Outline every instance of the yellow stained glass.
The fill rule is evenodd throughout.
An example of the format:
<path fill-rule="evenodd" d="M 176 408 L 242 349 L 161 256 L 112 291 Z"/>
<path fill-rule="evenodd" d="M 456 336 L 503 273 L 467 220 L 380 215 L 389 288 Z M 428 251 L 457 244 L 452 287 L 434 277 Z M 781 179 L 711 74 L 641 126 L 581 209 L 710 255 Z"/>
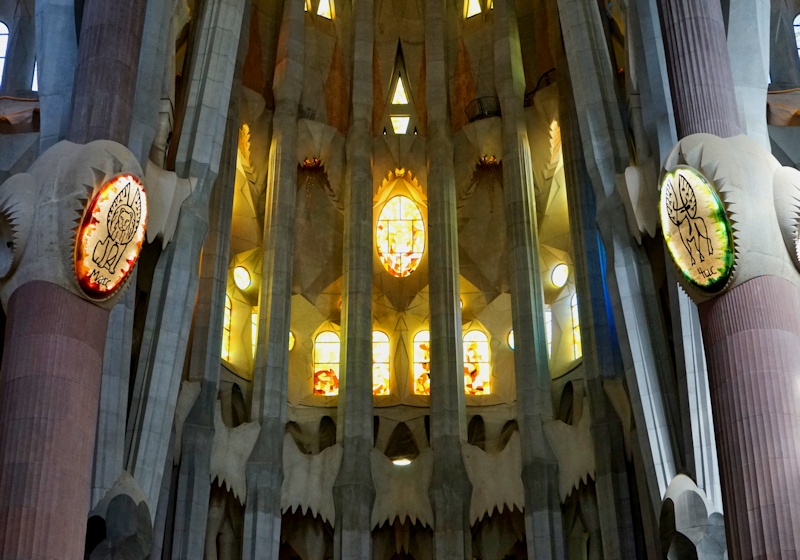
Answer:
<path fill-rule="evenodd" d="M 403 81 L 401 76 L 399 76 L 397 82 L 394 93 L 392 99 L 392 104 L 399 105 L 404 105 L 409 103 Z"/>
<path fill-rule="evenodd" d="M 221 349 L 221 357 L 223 360 L 230 361 L 230 344 L 231 332 L 232 310 L 232 302 L 229 296 L 226 295 L 223 320 L 223 329 Z"/>
<path fill-rule="evenodd" d="M 578 309 L 577 294 L 574 294 L 570 302 L 572 323 L 573 345 L 573 358 L 576 359 L 580 358 L 582 354 L 582 347 L 580 331 L 580 325 Z"/>
<path fill-rule="evenodd" d="M 332 9 L 330 0 L 320 0 L 319 6 L 317 11 L 317 15 L 321 16 L 327 19 L 332 19 Z"/>
<path fill-rule="evenodd" d="M 294 347 L 295 343 L 295 337 L 292 331 L 289 331 L 289 337 L 288 348 L 290 352 Z"/>
<path fill-rule="evenodd" d="M 430 331 L 424 330 L 417 333 L 414 338 L 413 362 L 414 394 L 419 395 L 430 395 Z"/>
<path fill-rule="evenodd" d="M 339 370 L 340 340 L 338 335 L 331 331 L 323 331 L 316 336 L 314 343 L 314 381 L 313 394 L 318 395 L 334 396 L 338 395 L 339 383 Z"/>
<path fill-rule="evenodd" d="M 423 254 L 425 246 L 425 233 L 422 215 L 417 205 L 409 198 L 401 195 L 393 198 L 388 201 L 379 215 L 376 234 L 378 255 L 384 267 L 391 275 L 401 278 L 406 277 L 412 273 L 418 266 Z"/>
<path fill-rule="evenodd" d="M 481 12 L 481 8 L 479 0 L 465 0 L 467 3 L 467 10 L 466 17 L 469 18 L 475 16 Z"/>
<path fill-rule="evenodd" d="M 410 120 L 410 116 L 390 116 L 390 120 L 392 124 L 394 134 L 405 134 L 408 128 Z"/>
<path fill-rule="evenodd" d="M 373 394 L 377 396 L 390 395 L 390 369 L 389 365 L 390 359 L 390 341 L 388 335 L 380 331 L 373 331 Z"/>
<path fill-rule="evenodd" d="M 482 331 L 472 330 L 466 333 L 463 340 L 465 393 L 469 395 L 489 395 L 491 391 L 490 351 L 488 338 Z"/>
<path fill-rule="evenodd" d="M 257 345 L 258 325 L 258 315 L 256 311 L 251 314 L 251 337 L 252 353 L 253 357 L 255 357 Z"/>

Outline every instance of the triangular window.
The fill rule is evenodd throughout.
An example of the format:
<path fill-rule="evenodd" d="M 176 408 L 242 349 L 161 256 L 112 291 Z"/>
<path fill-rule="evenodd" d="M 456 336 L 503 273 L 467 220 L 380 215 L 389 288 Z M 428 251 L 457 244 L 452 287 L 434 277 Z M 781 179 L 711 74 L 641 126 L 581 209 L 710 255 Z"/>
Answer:
<path fill-rule="evenodd" d="M 465 0 L 466 4 L 466 17 L 468 18 L 472 17 L 481 13 L 480 0 Z"/>
<path fill-rule="evenodd" d="M 398 78 L 392 98 L 392 104 L 397 105 L 407 105 L 409 102 L 403 82 L 401 74 Z"/>
<path fill-rule="evenodd" d="M 317 12 L 317 15 L 321 16 L 327 19 L 333 19 L 333 14 L 332 9 L 331 0 L 320 0 Z"/>

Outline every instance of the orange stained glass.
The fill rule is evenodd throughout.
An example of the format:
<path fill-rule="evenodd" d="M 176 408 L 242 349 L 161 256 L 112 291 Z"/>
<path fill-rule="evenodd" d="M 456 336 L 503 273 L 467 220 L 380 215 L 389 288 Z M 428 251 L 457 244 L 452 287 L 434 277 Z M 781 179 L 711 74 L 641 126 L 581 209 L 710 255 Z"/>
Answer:
<path fill-rule="evenodd" d="M 413 364 L 414 394 L 419 395 L 430 395 L 430 333 L 427 329 L 419 332 L 415 335 L 413 345 L 414 349 L 413 354 Z"/>
<path fill-rule="evenodd" d="M 378 218 L 376 237 L 378 254 L 383 266 L 391 275 L 401 278 L 406 277 L 412 273 L 418 266 L 423 254 L 425 246 L 425 235 L 423 219 L 418 206 L 410 198 L 401 195 L 392 198 L 385 204 Z"/>
<path fill-rule="evenodd" d="M 491 393 L 490 351 L 488 337 L 482 331 L 472 330 L 465 334 L 463 340 L 465 394 L 470 395 L 486 395 Z"/>
<path fill-rule="evenodd" d="M 313 394 L 318 395 L 334 396 L 338 395 L 339 379 L 340 340 L 338 335 L 331 331 L 323 331 L 316 336 L 314 343 L 314 381 Z"/>
<path fill-rule="evenodd" d="M 373 331 L 373 395 L 381 396 L 390 394 L 390 341 L 388 335 L 380 331 Z"/>

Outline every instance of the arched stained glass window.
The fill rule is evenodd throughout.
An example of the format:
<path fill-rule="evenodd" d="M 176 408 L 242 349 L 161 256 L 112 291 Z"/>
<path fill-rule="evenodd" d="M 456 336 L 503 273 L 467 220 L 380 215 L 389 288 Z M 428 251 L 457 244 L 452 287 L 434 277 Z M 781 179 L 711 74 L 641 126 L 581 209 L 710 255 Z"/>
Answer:
<path fill-rule="evenodd" d="M 388 335 L 380 331 L 373 331 L 373 395 L 380 396 L 390 394 L 390 341 Z"/>
<path fill-rule="evenodd" d="M 576 359 L 580 358 L 582 354 L 582 350 L 580 330 L 580 322 L 579 318 L 577 294 L 574 294 L 570 301 L 572 324 L 573 346 L 573 358 Z"/>
<path fill-rule="evenodd" d="M 469 330 L 463 337 L 465 393 L 469 395 L 486 395 L 491 393 L 490 349 L 487 334 L 477 330 Z"/>
<path fill-rule="evenodd" d="M 258 313 L 254 310 L 251 314 L 251 338 L 252 354 L 254 358 L 256 353 L 258 332 Z"/>
<path fill-rule="evenodd" d="M 400 195 L 392 198 L 385 204 L 378 218 L 376 237 L 378 254 L 382 264 L 389 274 L 401 278 L 406 277 L 412 273 L 418 266 L 423 254 L 425 246 L 425 235 L 423 219 L 419 208 L 414 201 L 407 197 Z"/>
<path fill-rule="evenodd" d="M 331 331 L 323 331 L 318 334 L 314 342 L 313 360 L 314 364 L 314 379 L 313 394 L 318 395 L 334 396 L 338 395 L 339 379 L 340 340 L 338 335 Z"/>
<path fill-rule="evenodd" d="M 414 394 L 419 395 L 430 395 L 430 332 L 427 330 L 423 330 L 414 335 L 413 346 L 413 364 Z"/>
<path fill-rule="evenodd" d="M 231 332 L 232 310 L 232 302 L 230 297 L 226 295 L 223 320 L 223 329 L 221 345 L 221 357 L 223 360 L 230 361 L 230 346 Z"/>
<path fill-rule="evenodd" d="M 4 68 L 7 51 L 9 40 L 9 29 L 6 24 L 0 21 L 0 84 L 2 84 Z"/>
<path fill-rule="evenodd" d="M 800 56 L 800 13 L 793 19 L 793 25 L 796 43 L 796 45 L 798 52 L 798 56 Z"/>

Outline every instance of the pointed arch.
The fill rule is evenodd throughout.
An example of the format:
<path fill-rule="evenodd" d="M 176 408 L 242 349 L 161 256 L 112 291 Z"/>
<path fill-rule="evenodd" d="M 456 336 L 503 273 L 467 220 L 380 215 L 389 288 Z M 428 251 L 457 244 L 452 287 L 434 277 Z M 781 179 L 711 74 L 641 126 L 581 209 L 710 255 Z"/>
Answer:
<path fill-rule="evenodd" d="M 389 335 L 381 331 L 374 330 L 372 335 L 373 375 L 373 395 L 378 396 L 390 395 L 390 356 L 391 352 Z"/>
<path fill-rule="evenodd" d="M 339 384 L 340 350 L 340 338 L 334 331 L 321 331 L 314 340 L 313 357 L 314 376 L 313 383 L 313 394 L 317 395 L 334 396 L 338 395 Z"/>
<path fill-rule="evenodd" d="M 490 350 L 488 336 L 482 331 L 476 329 L 467 331 L 463 337 L 464 374 L 465 390 L 466 395 L 487 395 L 491 393 L 491 381 Z"/>
<path fill-rule="evenodd" d="M 2 85 L 3 79 L 4 69 L 8 46 L 10 38 L 9 29 L 7 25 L 4 22 L 0 21 L 0 85 Z"/>

